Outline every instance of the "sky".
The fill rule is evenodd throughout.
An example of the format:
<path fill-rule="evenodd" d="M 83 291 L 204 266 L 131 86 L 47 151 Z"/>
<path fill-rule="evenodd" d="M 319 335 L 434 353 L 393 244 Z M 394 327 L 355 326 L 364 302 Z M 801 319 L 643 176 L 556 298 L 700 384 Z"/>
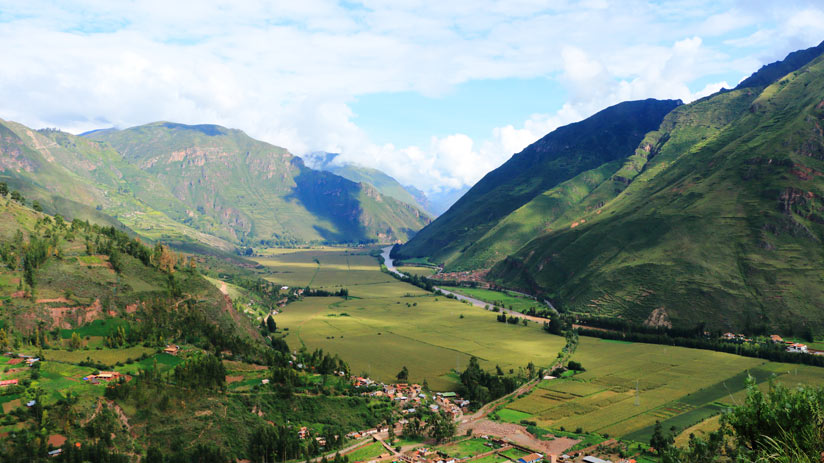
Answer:
<path fill-rule="evenodd" d="M 106 127 L 123 128 L 161 120 L 192 124 L 213 123 L 235 128 L 300 155 L 318 151 L 341 153 L 337 160 L 377 168 L 430 194 L 466 188 L 523 148 L 559 126 L 580 120 L 620 101 L 648 98 L 673 98 L 688 102 L 724 87 L 730 88 L 763 65 L 824 40 L 824 0 L 679 0 L 671 1 L 549 0 L 437 0 L 137 1 L 86 0 L 72 1 L 0 0 L 0 118 L 17 121 L 35 128 L 54 127 L 75 133 Z"/>

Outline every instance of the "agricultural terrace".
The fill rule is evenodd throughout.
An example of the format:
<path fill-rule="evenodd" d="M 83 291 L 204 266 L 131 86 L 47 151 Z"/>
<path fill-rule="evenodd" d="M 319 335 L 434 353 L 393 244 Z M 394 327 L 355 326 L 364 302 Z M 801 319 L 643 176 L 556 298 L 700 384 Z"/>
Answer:
<path fill-rule="evenodd" d="M 543 381 L 528 395 L 515 400 L 498 412 L 499 418 L 508 421 L 529 420 L 546 429 L 580 430 L 584 433 L 597 433 L 640 442 L 648 442 L 656 421 L 661 421 L 665 430 L 674 425 L 678 430 L 687 429 L 722 412 L 727 406 L 741 402 L 745 395 L 745 382 L 748 375 L 753 376 L 762 388 L 768 388 L 770 377 L 787 385 L 802 384 L 824 384 L 824 368 L 767 362 L 763 360 L 710 351 L 659 345 L 610 341 L 594 338 L 582 337 L 573 358 L 585 367 L 586 371 L 570 377 Z M 696 426 L 696 430 L 707 432 L 708 428 Z M 638 388 L 638 406 L 636 402 L 636 384 Z"/>

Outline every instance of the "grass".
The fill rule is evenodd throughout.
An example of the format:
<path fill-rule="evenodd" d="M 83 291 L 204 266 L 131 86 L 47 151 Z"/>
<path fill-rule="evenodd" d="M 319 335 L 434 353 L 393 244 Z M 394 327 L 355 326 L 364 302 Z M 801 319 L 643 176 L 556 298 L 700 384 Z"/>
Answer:
<path fill-rule="evenodd" d="M 518 423 L 522 420 L 527 420 L 532 418 L 531 414 L 520 411 L 507 408 L 504 408 L 497 411 L 496 414 L 500 419 L 506 422 L 514 423 Z"/>
<path fill-rule="evenodd" d="M 71 339 L 73 333 L 77 333 L 81 338 L 90 337 L 104 337 L 108 336 L 117 330 L 118 327 L 122 326 L 128 335 L 129 327 L 129 323 L 125 320 L 118 318 L 112 318 L 110 319 L 105 319 L 95 320 L 88 324 L 74 330 L 64 329 L 60 329 L 60 335 L 62 339 Z"/>
<path fill-rule="evenodd" d="M 374 442 L 345 455 L 349 458 L 349 462 L 353 462 L 367 461 L 376 458 L 385 453 L 388 453 L 384 446 L 377 442 Z"/>
<path fill-rule="evenodd" d="M 462 459 L 490 451 L 492 448 L 487 445 L 488 441 L 485 439 L 475 438 L 471 438 L 444 446 L 435 448 L 453 458 Z"/>

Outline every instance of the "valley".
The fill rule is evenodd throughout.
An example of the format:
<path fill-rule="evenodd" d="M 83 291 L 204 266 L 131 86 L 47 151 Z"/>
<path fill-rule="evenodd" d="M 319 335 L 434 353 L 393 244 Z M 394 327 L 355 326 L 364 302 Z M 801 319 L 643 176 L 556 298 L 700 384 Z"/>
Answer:
<path fill-rule="evenodd" d="M 520 145 L 523 149 L 471 178 L 441 178 L 442 168 L 469 170 L 457 157 L 492 156 L 492 142 L 473 149 L 470 137 L 459 134 L 429 140 L 439 159 L 426 161 L 421 149 L 358 145 L 365 153 L 309 152 L 303 156 L 222 125 L 162 121 L 74 134 L 0 119 L 0 462 L 191 463 L 818 463 L 824 452 L 824 113 L 824 42 L 763 67 L 737 85 L 688 101 L 650 98 L 617 103 Z M 393 152 L 412 161 L 396 177 L 356 162 Z M 511 125 L 493 131 L 496 137 L 532 137 Z M 430 196 L 406 182 L 411 178 L 430 188 Z M 324 149 L 336 149 L 339 139 L 323 139 Z M 455 203 L 442 199 L 469 188 Z M 300 138 L 277 128 L 281 140 Z M 544 127 L 534 116 L 528 127 Z"/>

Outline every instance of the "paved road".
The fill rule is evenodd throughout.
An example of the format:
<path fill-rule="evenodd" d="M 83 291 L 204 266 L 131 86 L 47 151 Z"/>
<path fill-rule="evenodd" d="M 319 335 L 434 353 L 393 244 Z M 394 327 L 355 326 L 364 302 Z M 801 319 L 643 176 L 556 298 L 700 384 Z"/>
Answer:
<path fill-rule="evenodd" d="M 477 307 L 483 308 L 492 307 L 492 304 L 475 298 L 452 292 L 436 286 L 435 289 L 440 291 L 445 294 L 454 296 L 458 300 L 467 302 Z M 393 265 L 393 259 L 389 256 L 393 246 L 388 246 L 382 249 L 382 256 L 384 259 L 384 263 L 389 271 L 399 276 L 403 276 L 404 275 Z M 547 319 L 528 315 L 512 310 L 501 307 L 501 311 L 506 314 L 523 318 L 538 323 L 543 323 L 547 321 Z"/>

